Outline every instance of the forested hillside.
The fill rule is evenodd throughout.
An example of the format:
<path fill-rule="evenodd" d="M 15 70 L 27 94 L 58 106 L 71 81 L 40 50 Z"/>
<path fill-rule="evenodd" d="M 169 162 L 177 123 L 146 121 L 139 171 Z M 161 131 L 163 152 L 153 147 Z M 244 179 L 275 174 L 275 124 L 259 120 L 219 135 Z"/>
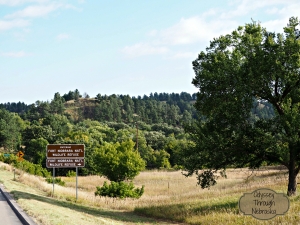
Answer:
<path fill-rule="evenodd" d="M 48 113 L 65 115 L 73 122 L 79 122 L 87 119 L 96 120 L 100 122 L 122 122 L 128 124 L 138 120 L 148 124 L 159 123 L 166 123 L 170 125 L 178 126 L 182 127 L 183 124 L 190 122 L 192 118 L 196 119 L 197 117 L 193 104 L 196 98 L 196 94 L 191 95 L 187 93 L 183 92 L 179 94 L 156 93 L 141 97 L 131 97 L 128 95 L 112 95 L 108 96 L 99 94 L 94 98 L 90 98 L 88 94 L 84 94 L 83 98 L 77 89 L 74 91 L 69 91 L 69 93 L 62 96 L 58 93 L 55 94 L 54 99 L 50 102 L 37 101 L 35 104 L 30 105 L 26 105 L 20 102 L 16 103 L 8 103 L 0 104 L 0 108 L 4 108 L 11 112 L 15 112 L 22 116 L 22 118 L 32 121 L 44 116 Z"/>
<path fill-rule="evenodd" d="M 133 142 L 141 157 L 145 160 L 147 168 L 180 168 L 181 163 L 180 152 L 194 145 L 184 131 L 184 125 L 189 124 L 198 117 L 193 105 L 196 99 L 196 94 L 191 95 L 184 92 L 177 94 L 157 93 L 135 97 L 127 95 L 103 95 L 99 94 L 95 97 L 91 97 L 86 93 L 82 95 L 77 89 L 66 94 L 55 93 L 52 101 L 38 101 L 33 104 L 29 105 L 20 102 L 16 103 L 0 103 L 0 142 L 1 152 L 10 153 L 15 153 L 20 150 L 24 151 L 26 160 L 45 166 L 45 150 L 47 144 L 60 143 L 83 143 L 86 147 L 86 166 L 80 172 L 84 174 L 94 174 L 98 173 L 95 159 L 100 147 L 104 145 L 112 145 L 129 141 Z M 272 107 L 266 102 L 259 102 L 255 101 L 253 105 L 251 120 L 255 121 L 264 117 L 270 118 L 274 115 Z"/>

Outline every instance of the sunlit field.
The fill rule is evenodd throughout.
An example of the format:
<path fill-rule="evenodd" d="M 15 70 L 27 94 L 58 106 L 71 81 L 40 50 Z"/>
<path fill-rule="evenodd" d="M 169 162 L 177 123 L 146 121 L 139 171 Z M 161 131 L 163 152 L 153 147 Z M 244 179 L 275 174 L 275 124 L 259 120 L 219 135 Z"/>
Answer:
<path fill-rule="evenodd" d="M 140 173 L 133 181 L 136 187 L 140 187 L 145 184 L 145 194 L 139 199 L 113 199 L 106 197 L 99 197 L 94 195 L 97 186 L 101 186 L 106 179 L 102 177 L 96 176 L 78 177 L 78 197 L 77 204 L 87 205 L 107 209 L 127 211 L 132 211 L 138 214 L 159 219 L 172 221 L 189 224 L 300 224 L 300 205 L 298 196 L 290 197 L 290 210 L 283 216 L 277 216 L 271 220 L 263 221 L 255 219 L 250 216 L 246 216 L 239 212 L 238 203 L 240 197 L 245 193 L 250 193 L 259 188 L 269 188 L 279 193 L 286 193 L 287 189 L 287 170 L 280 167 L 267 167 L 253 171 L 246 168 L 240 169 L 229 169 L 227 172 L 227 178 L 219 178 L 217 185 L 205 190 L 201 189 L 197 184 L 196 177 L 186 177 L 182 175 L 181 171 L 145 171 Z M 72 202 L 76 201 L 76 177 L 61 177 L 66 183 L 65 187 L 55 185 L 54 190 L 54 198 L 60 199 Z M 30 175 L 18 171 L 19 174 L 18 181 L 46 192 L 49 197 L 53 196 L 53 185 L 45 182 L 43 178 Z M 7 167 L 6 170 L 11 170 L 10 166 L 2 164 L 1 167 Z"/>

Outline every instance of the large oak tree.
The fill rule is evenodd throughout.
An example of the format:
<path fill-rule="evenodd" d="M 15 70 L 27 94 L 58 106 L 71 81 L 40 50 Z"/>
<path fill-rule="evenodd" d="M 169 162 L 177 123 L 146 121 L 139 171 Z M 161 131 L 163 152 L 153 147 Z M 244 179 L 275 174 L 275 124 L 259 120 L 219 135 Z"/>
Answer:
<path fill-rule="evenodd" d="M 287 194 L 291 195 L 295 194 L 297 185 L 296 178 L 300 168 L 300 42 L 296 35 L 296 27 L 299 23 L 297 18 L 291 17 L 283 34 L 268 31 L 258 23 L 254 22 L 241 26 L 230 34 L 213 39 L 206 51 L 202 51 L 193 63 L 195 77 L 192 82 L 199 89 L 195 106 L 203 119 L 187 129 L 196 143 L 196 148 L 191 148 L 183 152 L 183 162 L 188 175 L 197 174 L 199 184 L 204 188 L 215 184 L 216 172 L 225 169 L 229 166 L 234 167 L 248 166 L 255 169 L 265 163 L 273 163 L 285 165 L 289 172 Z M 276 115 L 271 118 L 264 118 L 254 121 L 251 117 L 251 112 L 254 102 L 269 102 L 273 107 Z"/>

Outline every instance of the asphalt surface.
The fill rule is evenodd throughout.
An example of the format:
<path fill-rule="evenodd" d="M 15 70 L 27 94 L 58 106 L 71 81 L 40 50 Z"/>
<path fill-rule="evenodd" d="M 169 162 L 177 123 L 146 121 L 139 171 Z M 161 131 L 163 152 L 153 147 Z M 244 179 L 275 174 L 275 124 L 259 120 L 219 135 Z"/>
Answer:
<path fill-rule="evenodd" d="M 1 191 L 0 193 L 0 224 L 11 225 L 23 225 L 23 224 L 16 215 L 15 213 L 7 202 L 2 193 Z"/>
<path fill-rule="evenodd" d="M 0 184 L 0 225 L 38 225 L 32 219 L 32 218 L 28 216 L 12 197 L 3 185 L 4 184 Z"/>

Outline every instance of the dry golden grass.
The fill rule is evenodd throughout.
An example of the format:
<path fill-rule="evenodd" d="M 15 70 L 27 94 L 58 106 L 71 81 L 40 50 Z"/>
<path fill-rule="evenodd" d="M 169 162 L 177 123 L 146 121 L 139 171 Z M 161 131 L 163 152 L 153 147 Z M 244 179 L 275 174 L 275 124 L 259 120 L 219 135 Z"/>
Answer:
<path fill-rule="evenodd" d="M 240 191 L 250 191 L 263 186 L 265 187 L 274 183 L 274 178 L 285 183 L 287 177 L 284 170 L 273 169 L 254 171 L 246 169 L 232 169 L 227 171 L 228 179 L 220 178 L 217 185 L 207 189 L 201 189 L 196 183 L 196 177 L 184 177 L 180 171 L 149 171 L 141 172 L 134 180 L 135 186 L 140 187 L 145 184 L 145 194 L 139 199 L 131 199 L 119 200 L 102 197 L 94 197 L 96 186 L 101 186 L 106 179 L 102 177 L 96 176 L 78 177 L 78 200 L 84 202 L 87 200 L 95 205 L 116 209 L 132 210 L 136 207 L 182 203 L 198 201 L 200 199 L 209 199 L 214 196 L 216 197 Z M 65 196 L 71 198 L 75 197 L 76 177 L 61 177 L 66 183 L 66 187 L 55 185 L 55 196 Z M 28 185 L 32 185 L 38 187 L 43 191 L 52 192 L 52 184 L 46 184 L 42 178 L 36 177 L 23 173 L 20 177 L 20 181 Z M 265 176 L 269 174 L 278 174 L 275 176 Z M 287 190 L 281 190 L 284 192 Z"/>
<path fill-rule="evenodd" d="M 239 213 L 238 206 L 238 199 L 245 193 L 250 193 L 256 189 L 261 188 L 269 188 L 282 193 L 286 193 L 287 185 L 287 170 L 276 167 L 269 167 L 254 171 L 246 169 L 229 169 L 227 172 L 227 179 L 223 178 L 219 178 L 217 184 L 209 189 L 201 189 L 196 183 L 196 177 L 184 177 L 180 171 L 167 172 L 169 171 L 145 171 L 139 174 L 133 181 L 136 187 L 140 187 L 145 184 L 145 194 L 139 199 L 126 199 L 122 200 L 96 196 L 94 194 L 97 186 L 101 186 L 106 179 L 102 177 L 96 176 L 78 177 L 78 199 L 77 204 L 112 210 L 119 210 L 141 214 L 151 217 L 164 219 L 191 224 L 298 224 L 300 217 L 300 203 L 298 203 L 298 197 L 292 197 L 290 210 L 285 216 L 278 216 L 271 220 L 265 221 L 259 221 L 249 216 L 245 216 Z M 71 202 L 75 202 L 75 177 L 61 177 L 66 183 L 65 187 L 55 185 L 54 194 L 55 198 Z M 47 184 L 42 178 L 30 175 L 20 172 L 18 179 L 22 183 L 40 190 L 47 193 L 48 197 L 52 195 L 52 184 Z M 6 170 L 11 170 L 8 165 Z"/>

